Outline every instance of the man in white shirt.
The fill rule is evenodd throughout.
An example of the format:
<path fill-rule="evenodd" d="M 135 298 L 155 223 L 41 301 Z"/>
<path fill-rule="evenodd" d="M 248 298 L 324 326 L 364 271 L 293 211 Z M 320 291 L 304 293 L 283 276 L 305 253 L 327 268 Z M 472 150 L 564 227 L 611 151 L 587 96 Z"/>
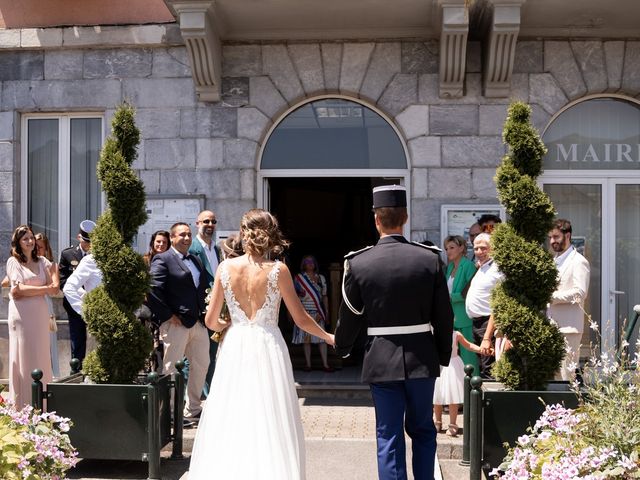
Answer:
<path fill-rule="evenodd" d="M 465 302 L 467 315 L 472 319 L 474 343 L 478 345 L 486 351 L 490 349 L 491 339 L 483 339 L 492 313 L 490 303 L 491 293 L 497 283 L 502 281 L 504 277 L 491 257 L 490 234 L 482 233 L 475 238 L 474 245 L 474 253 L 479 266 L 477 271 L 471 281 Z M 480 375 L 484 378 L 491 378 L 491 367 L 494 362 L 494 357 L 483 354 L 480 358 Z"/>
<path fill-rule="evenodd" d="M 68 302 L 75 312 L 82 316 L 82 311 L 83 299 L 86 294 L 97 287 L 102 284 L 102 274 L 94 258 L 93 254 L 89 253 L 83 257 L 76 268 L 66 282 L 63 288 L 63 292 Z"/>
<path fill-rule="evenodd" d="M 217 220 L 214 212 L 207 210 L 200 212 L 196 220 L 197 234 L 189 249 L 189 253 L 199 259 L 205 269 L 204 274 L 206 279 L 207 289 L 212 287 L 216 271 L 221 259 L 220 250 L 215 244 L 215 232 Z M 210 339 L 209 342 L 209 357 L 210 359 L 202 394 L 202 398 L 206 399 L 209 393 L 211 381 L 214 371 L 218 343 Z M 209 337 L 215 332 L 209 330 Z"/>
<path fill-rule="evenodd" d="M 578 252 L 571 243 L 572 229 L 571 223 L 564 219 L 559 219 L 554 222 L 553 227 L 548 236 L 550 249 L 554 255 L 559 274 L 559 284 L 557 290 L 553 293 L 548 312 L 549 317 L 557 323 L 567 343 L 567 351 L 560 372 L 555 376 L 564 380 L 570 380 L 576 367 L 568 368 L 578 362 L 581 341 L 584 330 L 584 303 L 588 292 L 590 276 L 590 266 L 588 260 Z"/>

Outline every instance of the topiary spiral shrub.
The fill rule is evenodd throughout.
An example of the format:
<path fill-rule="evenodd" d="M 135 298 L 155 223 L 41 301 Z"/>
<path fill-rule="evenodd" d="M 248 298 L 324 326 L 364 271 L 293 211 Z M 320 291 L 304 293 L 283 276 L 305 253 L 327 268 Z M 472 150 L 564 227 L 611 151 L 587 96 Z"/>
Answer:
<path fill-rule="evenodd" d="M 552 255 L 541 246 L 551 228 L 555 212 L 550 199 L 538 186 L 535 179 L 542 172 L 542 158 L 547 152 L 537 132 L 530 122 L 531 109 L 526 103 L 515 102 L 510 105 L 502 137 L 510 149 L 497 170 L 496 181 L 499 199 L 509 215 L 509 221 L 497 227 L 492 237 L 493 257 L 505 276 L 505 280 L 492 293 L 492 307 L 497 328 L 514 344 L 493 367 L 493 375 L 510 389 L 527 390 L 543 389 L 559 368 L 564 355 L 564 340 L 557 326 L 549 321 L 546 315 L 546 308 L 557 285 L 557 270 Z"/>
<path fill-rule="evenodd" d="M 131 243 L 138 229 L 146 220 L 144 186 L 130 166 L 136 157 L 140 133 L 135 124 L 133 107 L 125 103 L 116 110 L 112 123 L 112 132 L 101 152 L 97 172 L 108 202 L 108 209 L 101 215 L 91 236 L 92 242 L 91 252 L 103 274 L 103 284 L 87 294 L 83 304 L 83 317 L 87 323 L 88 329 L 97 341 L 97 348 L 88 355 L 83 364 L 84 372 L 96 383 L 131 383 L 143 367 L 152 347 L 152 341 L 148 332 L 134 315 L 134 311 L 141 306 L 149 287 L 149 273 L 141 255 L 132 250 Z"/>

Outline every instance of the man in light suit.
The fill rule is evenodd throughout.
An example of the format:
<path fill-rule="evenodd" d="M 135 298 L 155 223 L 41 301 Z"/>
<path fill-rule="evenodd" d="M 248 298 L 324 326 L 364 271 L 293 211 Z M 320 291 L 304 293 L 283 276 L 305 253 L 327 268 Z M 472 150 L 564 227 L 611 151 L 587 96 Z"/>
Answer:
<path fill-rule="evenodd" d="M 579 253 L 571 243 L 572 230 L 571 223 L 564 219 L 559 219 L 554 222 L 553 227 L 548 236 L 550 248 L 555 255 L 555 260 L 559 273 L 559 284 L 557 290 L 553 293 L 548 312 L 549 317 L 557 323 L 566 340 L 568 349 L 560 371 L 556 376 L 564 380 L 571 380 L 573 372 L 568 366 L 576 363 L 579 359 L 579 350 L 584 328 L 584 303 L 588 292 L 590 276 L 590 265 L 586 258 Z"/>
<path fill-rule="evenodd" d="M 205 210 L 199 213 L 196 221 L 196 225 L 198 232 L 189 249 L 189 253 L 198 258 L 204 267 L 207 287 L 208 288 L 212 287 L 216 271 L 221 259 L 220 250 L 215 244 L 215 231 L 217 220 L 213 211 Z M 215 369 L 215 361 L 218 343 L 210 339 L 209 344 L 209 364 L 202 393 L 203 399 L 206 399 L 209 393 L 211 380 Z M 213 335 L 213 331 L 209 330 L 209 336 Z"/>
<path fill-rule="evenodd" d="M 406 479 L 405 430 L 412 439 L 413 476 L 417 480 L 433 480 L 437 433 L 432 418 L 432 403 L 435 382 L 440 373 L 440 366 L 448 365 L 452 349 L 453 313 L 438 247 L 428 247 L 408 240 L 402 235 L 403 225 L 407 221 L 406 192 L 404 187 L 391 185 L 373 188 L 373 203 L 376 228 L 381 236 L 377 244 L 346 256 L 343 283 L 343 301 L 335 334 L 337 352 L 343 356 L 349 354 L 360 337 L 360 332 L 366 329 L 368 337 L 362 370 L 362 381 L 370 384 L 376 415 L 378 474 L 380 480 Z"/>
<path fill-rule="evenodd" d="M 209 362 L 209 336 L 204 325 L 206 280 L 205 271 L 199 260 L 188 252 L 192 241 L 190 225 L 181 222 L 173 225 L 170 230 L 172 247 L 165 252 L 154 256 L 150 267 L 151 277 L 151 289 L 147 299 L 148 306 L 160 323 L 160 335 L 164 344 L 164 373 L 175 373 L 175 363 L 186 356 L 190 365 L 190 372 L 187 387 L 187 398 L 184 413 L 185 421 L 197 420 L 201 412 L 201 394 Z"/>

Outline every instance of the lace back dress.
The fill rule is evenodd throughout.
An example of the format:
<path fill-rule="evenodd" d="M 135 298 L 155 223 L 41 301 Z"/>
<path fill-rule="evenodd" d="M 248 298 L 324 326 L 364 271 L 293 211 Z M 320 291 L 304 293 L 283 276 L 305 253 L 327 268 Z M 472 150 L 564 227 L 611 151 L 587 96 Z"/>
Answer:
<path fill-rule="evenodd" d="M 190 465 L 189 480 L 208 480 L 214 478 L 229 480 L 301 480 L 305 478 L 304 438 L 299 407 L 288 350 L 278 327 L 278 315 L 281 298 L 278 282 L 280 263 L 276 261 L 268 275 L 266 297 L 264 303 L 251 320 L 242 309 L 231 287 L 231 278 L 226 262 L 222 262 L 218 269 L 232 323 L 227 332 L 218 358 L 209 396 L 206 402 L 197 431 Z"/>

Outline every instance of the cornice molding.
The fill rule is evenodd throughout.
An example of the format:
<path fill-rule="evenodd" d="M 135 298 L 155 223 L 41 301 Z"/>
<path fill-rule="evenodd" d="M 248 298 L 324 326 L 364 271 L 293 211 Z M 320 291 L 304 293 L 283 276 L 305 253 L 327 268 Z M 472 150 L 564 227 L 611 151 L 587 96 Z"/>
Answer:
<path fill-rule="evenodd" d="M 439 94 L 440 98 L 458 98 L 463 96 L 466 67 L 467 40 L 469 28 L 469 19 L 468 10 L 465 0 L 441 0 L 442 16 L 440 43 L 440 71 Z"/>
<path fill-rule="evenodd" d="M 168 7 L 176 17 L 179 23 L 182 36 L 189 55 L 193 78 L 198 99 L 203 102 L 216 102 L 220 100 L 221 67 L 222 52 L 220 40 L 214 26 L 214 0 L 164 0 Z"/>
<path fill-rule="evenodd" d="M 493 6 L 493 15 L 487 40 L 485 45 L 484 86 L 484 96 L 489 97 L 509 97 L 511 80 L 515 55 L 516 45 L 520 29 L 520 19 L 521 6 L 527 0 L 488 0 Z"/>

